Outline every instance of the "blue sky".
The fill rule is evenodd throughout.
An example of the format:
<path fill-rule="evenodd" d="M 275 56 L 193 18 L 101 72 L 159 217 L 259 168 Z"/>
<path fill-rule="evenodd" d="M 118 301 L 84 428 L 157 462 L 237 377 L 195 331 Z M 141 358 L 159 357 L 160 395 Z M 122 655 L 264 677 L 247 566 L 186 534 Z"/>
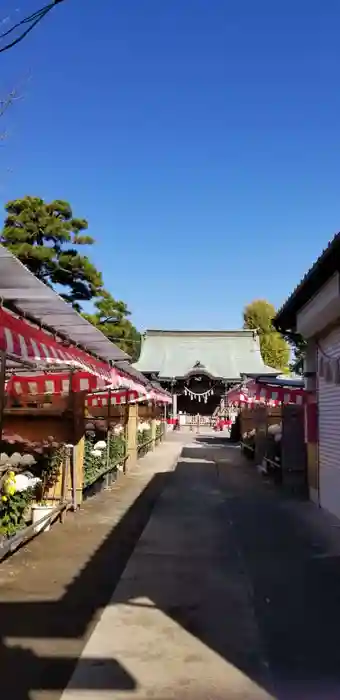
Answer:
<path fill-rule="evenodd" d="M 2 149 L 1 202 L 27 194 L 70 200 L 75 214 L 89 219 L 89 231 L 97 241 L 91 255 L 103 273 L 107 289 L 128 303 L 139 328 L 240 328 L 243 305 L 255 298 L 265 298 L 280 306 L 336 231 L 340 230 L 340 50 L 339 40 L 340 4 L 337 0 L 288 0 L 284 3 L 256 0 L 66 0 L 21 45 L 2 55 L 1 91 L 19 85 L 22 96 L 3 120 L 9 135 Z M 18 6 L 20 16 L 40 7 L 41 0 L 27 0 Z"/>

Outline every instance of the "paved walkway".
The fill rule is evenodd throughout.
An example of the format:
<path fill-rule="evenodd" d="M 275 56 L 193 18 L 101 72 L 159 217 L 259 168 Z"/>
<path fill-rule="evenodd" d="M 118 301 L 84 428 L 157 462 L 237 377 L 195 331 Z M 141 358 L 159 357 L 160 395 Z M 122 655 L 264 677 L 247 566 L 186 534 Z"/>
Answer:
<path fill-rule="evenodd" d="M 228 445 L 218 436 L 175 436 L 151 456 L 112 493 L 100 495 L 87 504 L 83 511 L 35 542 L 0 568 L 0 627 L 3 638 L 0 660 L 2 696 L 23 700 L 172 700 L 266 700 L 336 700 L 340 695 L 340 523 L 309 503 L 290 499 L 257 474 L 252 463 L 245 462 L 237 448 Z M 174 472 L 170 473 L 176 455 L 184 448 Z"/>
<path fill-rule="evenodd" d="M 120 479 L 112 490 L 103 492 L 85 502 L 80 512 L 68 515 L 63 525 L 55 525 L 50 532 L 38 537 L 0 566 L 0 697 L 16 700 L 57 700 L 66 686 L 78 659 L 100 616 L 101 611 L 109 601 L 134 547 L 148 520 L 155 502 L 165 486 L 186 438 L 180 435 L 170 436 L 170 440 L 142 459 L 136 468 Z"/>
<path fill-rule="evenodd" d="M 122 700 L 168 700 L 176 698 L 183 700 L 258 700 L 271 697 L 293 700 L 340 698 L 340 523 L 329 518 L 308 503 L 289 500 L 259 476 L 252 465 L 245 464 L 238 450 L 218 445 L 218 439 L 201 437 L 195 445 L 186 447 L 174 473 L 160 498 L 113 595 L 88 643 L 62 700 L 101 700 L 118 697 Z"/>

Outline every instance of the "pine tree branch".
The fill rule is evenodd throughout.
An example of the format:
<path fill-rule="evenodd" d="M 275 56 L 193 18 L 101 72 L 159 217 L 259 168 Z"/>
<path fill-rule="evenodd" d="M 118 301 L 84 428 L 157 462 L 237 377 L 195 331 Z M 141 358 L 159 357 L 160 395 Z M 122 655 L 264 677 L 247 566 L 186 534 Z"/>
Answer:
<path fill-rule="evenodd" d="M 0 99 L 0 117 L 4 116 L 4 115 L 12 104 L 19 98 L 19 94 L 17 89 L 12 89 L 4 99 Z M 0 133 L 0 142 L 5 141 L 8 135 L 6 130 Z"/>

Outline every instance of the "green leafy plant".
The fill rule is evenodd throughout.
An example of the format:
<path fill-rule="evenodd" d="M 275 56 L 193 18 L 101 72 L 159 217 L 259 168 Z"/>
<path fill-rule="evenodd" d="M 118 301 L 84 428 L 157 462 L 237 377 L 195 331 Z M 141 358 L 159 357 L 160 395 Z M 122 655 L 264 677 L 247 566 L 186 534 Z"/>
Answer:
<path fill-rule="evenodd" d="M 84 487 L 94 482 L 97 476 L 105 470 L 106 462 L 106 449 L 102 450 L 95 450 L 95 443 L 96 445 L 95 435 L 86 435 L 85 439 L 84 456 L 84 478 L 83 483 Z"/>
<path fill-rule="evenodd" d="M 108 434 L 109 450 L 109 460 L 110 464 L 118 464 L 119 462 L 124 460 L 126 452 L 126 444 L 125 439 L 123 434 L 116 434 L 110 431 Z"/>
<path fill-rule="evenodd" d="M 84 487 L 93 483 L 103 475 L 110 466 L 117 469 L 119 465 L 123 463 L 125 457 L 126 447 L 125 439 L 123 433 L 117 435 L 112 429 L 107 433 L 106 440 L 97 440 L 98 435 L 95 430 L 88 430 L 85 439 L 84 462 Z"/>
<path fill-rule="evenodd" d="M 156 426 L 156 443 L 159 444 L 163 435 L 163 426 L 161 422 L 159 422 Z"/>
<path fill-rule="evenodd" d="M 52 436 L 39 443 L 25 440 L 18 435 L 8 434 L 4 431 L 3 438 L 0 442 L 0 447 L 7 452 L 0 452 L 0 535 L 11 536 L 26 523 L 25 517 L 29 505 L 35 502 L 42 505 L 47 501 L 49 491 L 57 482 L 64 456 L 65 446 L 55 441 Z"/>
<path fill-rule="evenodd" d="M 138 457 L 144 457 L 151 448 L 151 426 L 145 422 L 139 428 L 137 435 L 137 445 Z"/>
<path fill-rule="evenodd" d="M 34 497 L 34 489 L 28 489 L 24 491 L 17 491 L 13 494 L 9 495 L 4 495 L 1 497 L 0 508 L 0 531 L 1 535 L 8 537 L 15 534 L 19 529 L 25 525 L 25 516 L 28 508 Z"/>
<path fill-rule="evenodd" d="M 49 491 L 55 486 L 58 480 L 64 457 L 65 447 L 60 445 L 59 445 L 53 441 L 45 445 L 45 449 L 41 461 L 41 482 L 37 485 L 35 494 L 36 502 L 42 505 L 46 504 Z"/>

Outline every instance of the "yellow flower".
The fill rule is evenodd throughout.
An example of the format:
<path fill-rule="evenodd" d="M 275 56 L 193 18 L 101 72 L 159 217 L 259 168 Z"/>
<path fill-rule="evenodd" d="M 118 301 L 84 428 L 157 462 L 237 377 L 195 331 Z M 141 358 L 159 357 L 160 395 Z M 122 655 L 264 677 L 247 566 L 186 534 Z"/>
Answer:
<path fill-rule="evenodd" d="M 8 500 L 7 496 L 5 495 L 4 494 L 1 498 L 2 501 L 5 502 Z"/>
<path fill-rule="evenodd" d="M 14 471 L 10 471 L 8 475 L 10 479 L 14 479 L 15 478 L 15 474 Z"/>
<path fill-rule="evenodd" d="M 12 480 L 8 478 L 4 483 L 3 486 L 3 491 L 7 494 L 13 495 L 13 494 L 15 491 L 15 484 Z"/>

